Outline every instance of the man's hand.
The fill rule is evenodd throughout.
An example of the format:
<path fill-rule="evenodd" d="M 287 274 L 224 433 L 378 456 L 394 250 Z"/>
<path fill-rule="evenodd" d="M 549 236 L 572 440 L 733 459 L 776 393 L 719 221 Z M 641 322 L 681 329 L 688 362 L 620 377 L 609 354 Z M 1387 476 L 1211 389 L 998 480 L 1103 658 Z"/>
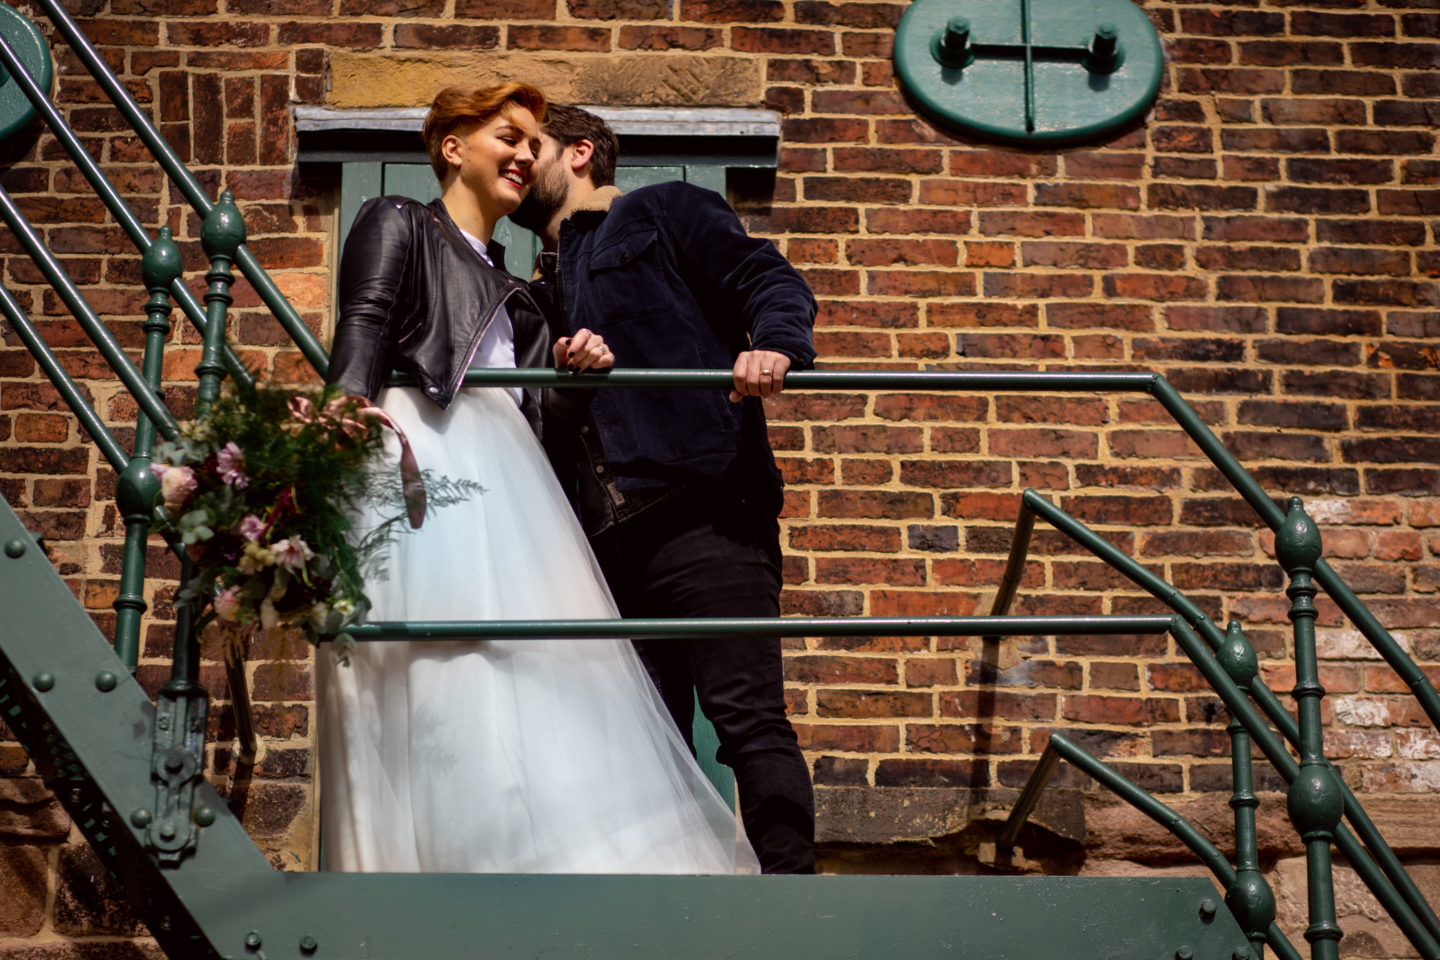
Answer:
<path fill-rule="evenodd" d="M 790 365 L 789 357 L 777 352 L 762 350 L 744 351 L 737 356 L 733 371 L 734 388 L 729 395 L 730 402 L 738 402 L 745 396 L 767 397 L 782 391 L 785 375 Z"/>
<path fill-rule="evenodd" d="M 587 370 L 596 371 L 610 369 L 614 364 L 614 357 L 601 336 L 582 327 L 573 337 L 563 337 L 557 340 L 552 349 L 556 368 L 567 368 L 572 372 L 579 373 Z"/>

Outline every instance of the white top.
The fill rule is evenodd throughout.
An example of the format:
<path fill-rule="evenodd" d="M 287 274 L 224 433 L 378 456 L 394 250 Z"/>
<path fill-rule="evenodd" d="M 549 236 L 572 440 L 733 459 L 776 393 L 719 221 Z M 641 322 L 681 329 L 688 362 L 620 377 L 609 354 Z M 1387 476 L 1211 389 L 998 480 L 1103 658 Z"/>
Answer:
<path fill-rule="evenodd" d="M 513 368 L 517 366 L 512 319 L 502 303 L 497 315 L 482 336 L 479 346 L 470 364 L 470 368 Z M 462 229 L 462 233 L 477 254 L 491 267 L 495 266 L 483 242 Z M 518 387 L 503 388 L 512 396 L 518 407 L 523 402 L 523 389 Z"/>

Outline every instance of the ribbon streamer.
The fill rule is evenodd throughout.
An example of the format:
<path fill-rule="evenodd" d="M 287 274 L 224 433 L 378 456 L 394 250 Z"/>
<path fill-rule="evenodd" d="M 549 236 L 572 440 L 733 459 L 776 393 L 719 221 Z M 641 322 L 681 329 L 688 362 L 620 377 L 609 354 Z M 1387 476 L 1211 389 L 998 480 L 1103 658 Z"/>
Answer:
<path fill-rule="evenodd" d="M 367 421 L 372 420 L 393 431 L 400 445 L 400 471 L 402 483 L 402 493 L 410 526 L 416 530 L 422 526 L 427 511 L 427 495 L 418 463 L 401 426 L 383 410 L 361 395 L 341 395 L 328 402 L 317 412 L 314 405 L 307 397 L 295 396 L 288 401 L 290 413 L 297 422 L 337 428 L 348 436 L 359 439 L 371 429 Z"/>

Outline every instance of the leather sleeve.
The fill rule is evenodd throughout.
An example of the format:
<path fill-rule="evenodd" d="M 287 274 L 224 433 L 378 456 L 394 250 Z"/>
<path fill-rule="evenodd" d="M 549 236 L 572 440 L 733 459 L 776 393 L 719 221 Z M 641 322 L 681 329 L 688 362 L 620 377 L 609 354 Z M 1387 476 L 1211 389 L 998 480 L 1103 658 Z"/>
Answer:
<path fill-rule="evenodd" d="M 327 379 L 346 391 L 375 399 L 394 365 L 391 346 L 398 338 L 398 305 L 407 301 L 403 289 L 408 273 L 412 242 L 412 221 L 394 198 L 382 197 L 365 202 L 357 215 L 342 252 L 338 288 L 338 318 Z"/>

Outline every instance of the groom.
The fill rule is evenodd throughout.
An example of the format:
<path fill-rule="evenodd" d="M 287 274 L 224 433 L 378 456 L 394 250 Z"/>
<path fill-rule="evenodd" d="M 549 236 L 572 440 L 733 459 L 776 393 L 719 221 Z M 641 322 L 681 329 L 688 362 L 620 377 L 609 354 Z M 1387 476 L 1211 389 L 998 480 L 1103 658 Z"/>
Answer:
<path fill-rule="evenodd" d="M 576 506 L 623 617 L 778 617 L 781 578 L 777 519 L 783 486 L 768 443 L 762 399 L 781 391 L 787 370 L 808 368 L 814 360 L 811 331 L 817 304 L 804 281 L 769 241 L 750 237 L 722 196 L 681 182 L 652 185 L 624 195 L 613 185 L 618 141 L 603 120 L 578 108 L 550 103 L 532 192 L 511 219 L 542 237 L 540 300 L 548 300 L 557 337 L 587 328 L 603 335 L 621 365 L 630 367 L 734 369 L 733 391 L 605 389 L 585 394 L 546 425 L 546 446 Z M 688 744 L 696 697 L 720 738 L 719 760 L 734 769 L 745 830 L 766 873 L 814 873 L 813 796 L 809 773 L 785 711 L 779 638 L 639 640 L 635 646 Z"/>

